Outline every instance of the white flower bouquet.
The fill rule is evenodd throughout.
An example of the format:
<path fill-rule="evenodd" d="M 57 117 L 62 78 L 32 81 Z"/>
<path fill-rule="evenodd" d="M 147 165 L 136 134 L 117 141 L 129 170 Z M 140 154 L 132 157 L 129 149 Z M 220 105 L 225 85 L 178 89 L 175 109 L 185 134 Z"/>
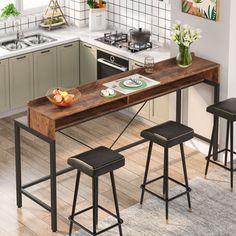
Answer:
<path fill-rule="evenodd" d="M 199 29 L 194 29 L 188 25 L 186 23 L 185 25 L 181 24 L 182 23 L 178 21 L 173 25 L 172 29 L 171 36 L 172 41 L 176 43 L 179 47 L 179 53 L 177 57 L 177 62 L 179 66 L 184 67 L 191 65 L 192 61 L 191 52 L 190 54 L 189 49 L 192 43 L 199 40 L 201 37 L 201 30 Z"/>

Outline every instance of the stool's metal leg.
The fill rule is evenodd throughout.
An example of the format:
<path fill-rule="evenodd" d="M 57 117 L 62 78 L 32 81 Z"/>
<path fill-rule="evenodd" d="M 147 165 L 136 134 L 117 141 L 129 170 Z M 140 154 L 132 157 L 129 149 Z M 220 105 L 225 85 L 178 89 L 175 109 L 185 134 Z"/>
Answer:
<path fill-rule="evenodd" d="M 218 142 L 219 126 L 219 118 L 218 116 L 214 116 L 215 129 L 214 133 L 213 144 L 213 160 L 217 161 L 218 159 Z"/>
<path fill-rule="evenodd" d="M 75 188 L 73 202 L 72 208 L 71 219 L 74 220 L 74 215 L 75 213 L 77 200 L 79 187 L 80 175 L 81 175 L 80 171 L 77 171 L 77 175 L 75 184 Z M 71 236 L 72 233 L 73 223 L 74 222 L 70 221 L 69 234 L 69 236 Z"/>
<path fill-rule="evenodd" d="M 233 121 L 231 121 L 231 125 L 230 129 L 231 127 L 230 136 L 230 150 L 231 154 L 230 167 L 231 171 L 230 169 L 231 175 L 231 191 L 233 191 L 233 174 L 234 172 L 233 168 L 233 164 L 234 148 L 234 125 Z"/>
<path fill-rule="evenodd" d="M 118 223 L 120 223 L 118 227 L 119 227 L 119 232 L 120 236 L 124 235 L 123 234 L 122 232 L 121 221 L 119 210 L 119 208 L 117 196 L 115 182 L 114 175 L 113 171 L 109 173 L 111 174 L 110 175 L 112 187 L 113 195 L 115 204 L 115 208 L 118 221 Z"/>
<path fill-rule="evenodd" d="M 183 144 L 183 143 L 180 144 L 181 154 L 183 169 L 184 176 L 186 188 L 186 189 L 188 192 L 189 188 L 188 180 L 187 171 L 185 157 L 184 149 Z M 187 197 L 188 201 L 189 210 L 191 211 L 191 207 L 190 194 L 191 193 L 187 192 Z"/>
<path fill-rule="evenodd" d="M 227 166 L 228 154 L 228 148 L 229 136 L 230 126 L 230 122 L 228 119 L 227 124 L 227 128 L 226 137 L 226 141 L 225 150 L 226 148 L 225 153 L 225 164 L 224 162 L 225 166 Z"/>
<path fill-rule="evenodd" d="M 93 234 L 96 235 L 97 231 L 97 225 L 98 209 L 98 198 L 97 200 L 98 187 L 97 182 L 98 184 L 98 179 L 97 177 L 93 177 L 92 182 L 93 188 L 92 186 L 93 190 L 92 198 L 93 204 Z"/>
<path fill-rule="evenodd" d="M 17 124 L 16 121 L 14 125 L 15 131 L 15 156 L 16 174 L 16 191 L 17 203 L 17 207 L 20 208 L 22 207 L 22 195 L 21 191 L 22 187 L 22 183 L 21 166 L 21 153 L 20 132 L 20 128 Z"/>
<path fill-rule="evenodd" d="M 169 201 L 168 192 L 168 148 L 165 148 L 164 151 L 164 165 L 165 171 L 164 176 L 165 182 L 164 180 L 165 186 L 165 193 L 164 197 L 165 201 L 166 215 L 166 221 L 168 224 L 168 205 Z"/>
<path fill-rule="evenodd" d="M 51 227 L 53 232 L 56 232 L 57 230 L 57 189 L 56 184 L 57 186 L 56 179 L 56 145 L 55 140 L 51 140 L 53 141 L 50 141 L 50 179 L 51 197 Z"/>
<path fill-rule="evenodd" d="M 215 131 L 216 123 L 214 118 L 213 128 L 212 131 L 211 140 L 209 148 L 209 152 L 208 153 L 206 166 L 205 171 L 205 178 L 207 175 L 210 161 L 210 157 L 212 152 L 214 140 Z"/>
<path fill-rule="evenodd" d="M 144 194 L 145 190 L 144 190 L 146 182 L 147 182 L 147 180 L 149 168 L 151 156 L 153 144 L 152 140 L 149 144 L 149 146 L 147 158 L 144 177 L 142 188 L 141 198 L 140 202 L 141 206 L 143 204 Z"/>
<path fill-rule="evenodd" d="M 95 179 L 96 183 L 95 195 L 96 199 L 96 204 L 98 207 L 98 198 L 99 184 L 98 177 Z M 96 219 L 96 227 L 98 227 L 98 208 L 97 206 L 95 221 Z"/>

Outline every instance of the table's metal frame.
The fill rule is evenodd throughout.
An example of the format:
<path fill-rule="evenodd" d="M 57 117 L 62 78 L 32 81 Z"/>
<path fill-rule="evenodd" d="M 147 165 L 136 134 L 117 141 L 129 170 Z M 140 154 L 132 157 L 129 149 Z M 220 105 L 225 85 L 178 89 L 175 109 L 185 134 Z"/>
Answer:
<path fill-rule="evenodd" d="M 26 196 L 50 212 L 51 212 L 51 228 L 53 232 L 57 232 L 57 184 L 56 180 L 57 176 L 61 175 L 73 170 L 72 166 L 56 172 L 56 141 L 49 138 L 32 129 L 27 126 L 16 120 L 15 121 L 15 150 L 16 172 L 16 187 L 17 207 L 20 208 L 22 207 L 22 194 Z M 46 176 L 26 184 L 22 185 L 21 154 L 21 134 L 20 136 L 21 129 L 22 129 L 36 136 L 50 145 L 50 174 Z M 45 181 L 50 179 L 50 187 L 51 191 L 50 206 L 38 198 L 33 195 L 25 189 Z M 182 97 L 182 89 L 176 90 L 176 121 L 181 123 Z M 215 117 L 216 121 L 216 127 L 217 127 L 214 138 L 213 154 L 215 160 L 217 159 L 218 141 L 218 125 L 219 119 Z M 116 149 L 116 151 L 121 152 L 141 144 L 147 142 L 147 141 L 143 139 Z M 219 85 L 220 84 L 208 81 L 203 81 L 206 83 L 214 87 L 214 101 L 216 104 L 219 100 Z M 138 111 L 126 126 L 111 146 L 111 149 L 126 130 L 135 118 L 139 113 L 145 104 L 138 110 Z M 60 130 L 62 134 L 90 148 L 91 147 L 72 137 L 68 135 Z M 210 142 L 210 140 L 200 135 L 195 134 L 196 137 L 205 141 Z M 116 112 L 113 111 L 109 113 Z"/>

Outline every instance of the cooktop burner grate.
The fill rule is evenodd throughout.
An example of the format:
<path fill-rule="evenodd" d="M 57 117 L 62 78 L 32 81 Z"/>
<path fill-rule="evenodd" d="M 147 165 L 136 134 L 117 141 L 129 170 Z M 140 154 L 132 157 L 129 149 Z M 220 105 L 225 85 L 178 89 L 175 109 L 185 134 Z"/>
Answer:
<path fill-rule="evenodd" d="M 117 33 L 104 33 L 104 37 L 103 37 L 96 39 L 96 40 L 109 45 L 119 48 L 128 48 L 126 49 L 131 51 L 130 52 L 134 53 L 139 52 L 143 50 L 149 49 L 153 46 L 151 42 L 143 43 L 141 44 L 128 41 L 128 34 L 124 33 L 120 32 L 122 33 L 115 32 Z"/>
<path fill-rule="evenodd" d="M 153 44 L 152 46 L 152 42 L 142 43 L 143 44 L 130 42 L 128 44 L 128 49 L 133 53 L 141 51 L 152 48 Z"/>

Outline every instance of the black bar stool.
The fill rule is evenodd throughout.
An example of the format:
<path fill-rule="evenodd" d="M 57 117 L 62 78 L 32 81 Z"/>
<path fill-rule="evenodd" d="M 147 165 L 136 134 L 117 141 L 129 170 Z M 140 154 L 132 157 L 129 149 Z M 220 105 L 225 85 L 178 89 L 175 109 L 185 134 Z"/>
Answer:
<path fill-rule="evenodd" d="M 168 224 L 168 203 L 173 200 L 187 193 L 188 207 L 189 205 L 189 211 L 191 211 L 190 193 L 191 189 L 188 184 L 188 180 L 187 173 L 185 158 L 183 143 L 193 138 L 194 133 L 192 129 L 186 126 L 176 122 L 172 121 L 168 121 L 168 122 L 161 124 L 141 132 L 141 136 L 146 139 L 150 141 L 147 159 L 144 177 L 143 183 L 141 186 L 142 191 L 140 203 L 142 206 L 144 197 L 144 192 L 146 191 L 151 194 L 160 199 L 165 201 L 166 207 L 166 220 Z M 181 154 L 185 184 L 181 183 L 170 177 L 169 178 L 168 167 L 169 156 L 168 151 L 170 150 L 168 149 L 176 145 L 180 145 Z M 149 181 L 147 181 L 148 174 L 151 156 L 153 144 L 153 142 L 160 145 L 164 148 L 164 175 Z M 170 180 L 184 187 L 187 190 L 173 197 L 169 198 L 169 194 L 168 181 Z M 163 196 L 155 193 L 146 188 L 147 185 L 161 179 L 163 179 Z"/>
<path fill-rule="evenodd" d="M 207 155 L 207 160 L 205 172 L 205 177 L 207 176 L 209 165 L 210 162 L 215 164 L 229 171 L 230 171 L 230 181 L 231 191 L 233 191 L 233 174 L 236 170 L 233 165 L 233 158 L 236 153 L 233 146 L 234 144 L 234 123 L 236 120 L 236 98 L 231 98 L 226 100 L 225 100 L 216 104 L 207 107 L 208 112 L 213 114 L 214 116 L 214 121 L 211 139 L 208 156 Z M 213 153 L 212 155 L 212 150 L 214 147 L 214 139 L 216 139 L 217 140 L 216 145 L 218 145 L 218 137 L 215 137 L 215 132 L 218 127 L 216 122 L 219 117 L 226 119 L 227 121 L 226 141 L 225 148 L 216 152 L 218 153 L 216 154 L 224 152 L 225 154 L 225 161 L 224 165 L 219 163 L 215 160 L 211 160 L 211 157 L 215 154 Z M 228 152 L 230 152 L 230 167 L 227 167 L 228 156 Z M 230 138 L 230 149 L 228 148 L 229 144 L 229 136 Z"/>
<path fill-rule="evenodd" d="M 116 152 L 109 149 L 105 147 L 99 147 L 92 150 L 75 156 L 68 159 L 68 164 L 77 169 L 77 175 L 75 187 L 74 197 L 71 216 L 69 218 L 70 223 L 69 236 L 72 232 L 73 222 L 84 230 L 92 235 L 97 235 L 118 226 L 119 228 L 119 235 L 123 236 L 122 235 L 122 230 L 121 225 L 123 221 L 120 217 L 119 209 L 116 190 L 115 183 L 114 175 L 113 171 L 125 165 L 125 160 L 123 156 Z M 98 204 L 98 177 L 107 173 L 110 173 L 111 182 L 112 186 L 114 201 L 115 203 L 116 215 L 106 209 Z M 93 206 L 87 208 L 76 213 L 75 212 L 78 193 L 79 187 L 80 175 L 82 171 L 84 173 L 93 178 L 92 179 L 92 185 L 93 192 L 92 196 L 93 202 Z M 98 218 L 98 208 L 99 208 L 112 216 L 117 219 L 118 222 L 115 224 L 97 232 Z M 74 217 L 91 209 L 93 210 L 93 231 L 91 231 L 76 221 L 75 222 Z"/>

